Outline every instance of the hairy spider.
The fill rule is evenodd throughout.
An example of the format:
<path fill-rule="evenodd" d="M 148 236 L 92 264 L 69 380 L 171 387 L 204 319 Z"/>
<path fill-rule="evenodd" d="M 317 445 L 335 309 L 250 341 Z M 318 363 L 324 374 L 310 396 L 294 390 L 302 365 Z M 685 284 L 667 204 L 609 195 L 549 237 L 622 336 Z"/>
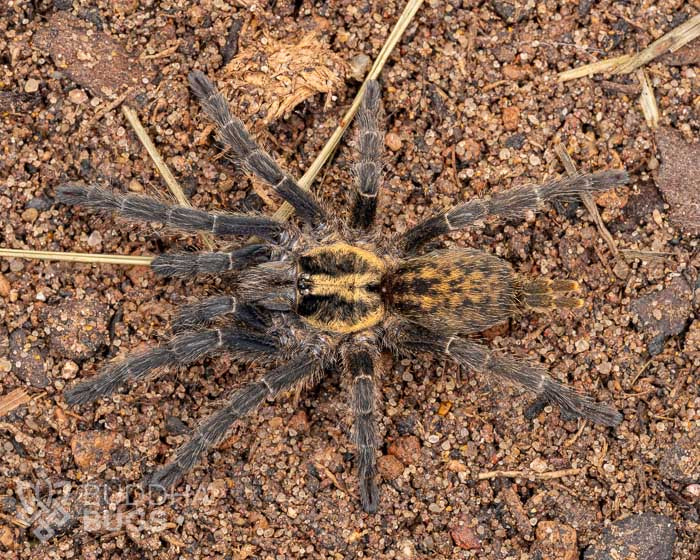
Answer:
<path fill-rule="evenodd" d="M 173 323 L 174 338 L 165 344 L 108 365 L 100 374 L 65 391 L 68 404 L 83 404 L 112 393 L 122 384 L 139 380 L 160 367 L 187 364 L 225 351 L 244 361 L 263 360 L 271 366 L 265 375 L 240 387 L 219 410 L 204 420 L 167 464 L 153 475 L 150 482 L 171 487 L 196 463 L 202 454 L 222 441 L 232 424 L 270 397 L 316 382 L 324 371 L 339 365 L 352 382 L 353 433 L 362 508 L 369 512 L 377 511 L 379 496 L 376 478 L 378 354 L 383 350 L 430 351 L 440 353 L 473 370 L 490 373 L 504 381 L 517 383 L 538 396 L 526 413 L 535 415 L 548 402 L 554 403 L 569 417 L 581 417 L 606 426 L 616 426 L 623 417 L 613 408 L 594 401 L 552 378 L 541 365 L 502 355 L 468 337 L 525 312 L 578 307 L 584 302 L 573 294 L 580 290 L 576 281 L 523 277 L 506 262 L 480 250 L 457 247 L 420 254 L 424 242 L 491 216 L 507 219 L 522 218 L 527 211 L 539 211 L 547 201 L 600 191 L 628 181 L 626 172 L 612 170 L 563 178 L 542 185 L 513 188 L 496 194 L 487 200 L 471 200 L 436 215 L 388 241 L 368 233 L 376 212 L 384 134 L 380 127 L 380 90 L 377 82 L 369 82 L 357 118 L 356 185 L 348 222 L 327 213 L 314 195 L 301 189 L 250 136 L 242 122 L 231 114 L 224 99 L 203 72 L 191 72 L 188 82 L 210 118 L 217 124 L 221 142 L 228 146 L 243 169 L 268 183 L 280 197 L 291 204 L 302 223 L 298 226 L 261 215 L 217 213 L 166 204 L 149 197 L 119 194 L 94 186 L 62 185 L 57 192 L 61 202 L 117 213 L 130 220 L 160 222 L 173 228 L 224 236 L 255 236 L 263 240 L 229 252 L 168 253 L 156 257 L 151 264 L 155 272 L 166 277 L 191 278 L 201 274 L 224 275 L 229 279 L 225 293 L 182 308 Z"/>

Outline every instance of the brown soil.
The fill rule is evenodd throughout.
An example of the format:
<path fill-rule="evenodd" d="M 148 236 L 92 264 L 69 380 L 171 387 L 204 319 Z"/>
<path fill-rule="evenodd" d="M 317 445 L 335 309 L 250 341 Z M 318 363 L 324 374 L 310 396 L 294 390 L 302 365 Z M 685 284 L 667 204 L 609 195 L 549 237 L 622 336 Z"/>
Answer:
<path fill-rule="evenodd" d="M 212 283 L 162 281 L 144 268 L 0 259 L 0 558 L 577 558 L 619 518 L 641 512 L 661 514 L 673 527 L 660 533 L 678 560 L 698 558 L 699 291 L 697 238 L 676 227 L 653 178 L 659 162 L 654 135 L 643 120 L 634 76 L 594 77 L 557 84 L 557 72 L 640 49 L 697 12 L 697 4 L 668 0 L 638 5 L 600 1 L 520 3 L 429 1 L 421 8 L 381 76 L 387 128 L 387 171 L 380 203 L 382 233 L 388 236 L 455 202 L 563 173 L 553 147 L 561 141 L 583 171 L 625 166 L 633 183 L 599 199 L 600 212 L 619 249 L 637 252 L 614 257 L 582 204 L 571 203 L 519 223 L 490 225 L 454 235 L 446 243 L 478 247 L 508 259 L 523 274 L 576 278 L 584 288 L 586 306 L 575 312 L 528 316 L 485 334 L 491 345 L 546 364 L 555 376 L 616 405 L 626 418 L 615 431 L 564 419 L 549 406 L 532 423 L 522 416 L 532 397 L 427 355 L 399 361 L 382 377 L 382 493 L 379 513 L 367 516 L 358 506 L 345 382 L 333 374 L 294 404 L 290 398 L 266 403 L 186 477 L 185 483 L 160 505 L 128 488 L 165 461 L 193 425 L 242 378 L 260 373 L 224 357 L 162 376 L 80 410 L 65 406 L 61 391 L 76 378 L 92 376 L 106 359 L 128 350 L 158 343 L 176 306 L 218 288 Z M 313 32 L 320 33 L 340 62 L 327 66 L 340 77 L 330 92 L 313 95 L 267 127 L 250 125 L 292 174 L 299 178 L 323 145 L 358 90 L 363 56 L 374 59 L 403 7 L 403 2 L 234 2 L 36 1 L 0 5 L 0 247 L 143 255 L 202 245 L 200 241 L 54 204 L 55 187 L 68 179 L 167 196 L 164 184 L 119 108 L 120 97 L 133 106 L 195 207 L 272 210 L 208 139 L 205 118 L 187 91 L 186 75 L 194 67 L 223 80 L 225 65 L 239 52 L 249 56 L 269 40 L 291 45 Z M 662 120 L 690 142 L 700 131 L 697 59 L 680 65 L 659 61 L 648 65 Z M 353 151 L 345 141 L 313 188 L 337 212 L 345 211 Z M 686 316 L 664 322 L 665 304 L 681 301 Z M 534 472 L 532 477 L 481 476 L 493 470 Z M 265 121 L 266 115 L 249 111 L 249 119 Z M 260 98 L 258 107 L 280 106 Z M 34 485 L 19 498 L 22 483 Z"/>

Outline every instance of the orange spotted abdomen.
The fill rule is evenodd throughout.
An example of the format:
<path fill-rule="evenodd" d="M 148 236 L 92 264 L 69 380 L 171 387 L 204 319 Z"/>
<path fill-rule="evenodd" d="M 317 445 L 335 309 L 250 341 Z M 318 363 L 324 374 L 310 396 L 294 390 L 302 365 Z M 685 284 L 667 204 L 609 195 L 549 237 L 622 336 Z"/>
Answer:
<path fill-rule="evenodd" d="M 506 320 L 517 312 L 518 279 L 508 263 L 494 256 L 475 250 L 461 248 L 440 251 L 403 261 L 387 279 L 386 291 L 390 309 L 408 319 L 431 329 L 438 329 L 442 332 L 468 333 L 479 332 Z"/>

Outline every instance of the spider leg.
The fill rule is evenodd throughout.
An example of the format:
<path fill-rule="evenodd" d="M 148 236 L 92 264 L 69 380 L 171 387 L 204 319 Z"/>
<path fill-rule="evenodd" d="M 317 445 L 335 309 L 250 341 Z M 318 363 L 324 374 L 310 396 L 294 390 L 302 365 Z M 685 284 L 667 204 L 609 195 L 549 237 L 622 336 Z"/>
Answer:
<path fill-rule="evenodd" d="M 151 263 L 151 267 L 159 276 L 168 277 L 190 278 L 200 274 L 214 274 L 238 270 L 270 260 L 272 253 L 271 247 L 260 244 L 253 244 L 228 252 L 167 253 L 157 256 Z"/>
<path fill-rule="evenodd" d="M 375 451 L 378 445 L 375 421 L 376 396 L 373 355 L 366 349 L 357 349 L 347 353 L 344 358 L 345 366 L 352 378 L 352 405 L 354 417 L 353 437 L 357 450 L 357 459 L 358 477 L 362 507 L 367 513 L 373 513 L 377 511 L 379 500 L 379 493 L 375 478 L 377 472 Z"/>
<path fill-rule="evenodd" d="M 284 391 L 290 390 L 310 380 L 320 371 L 319 362 L 309 354 L 303 352 L 281 366 L 269 371 L 259 379 L 245 385 L 233 394 L 224 406 L 204 420 L 195 430 L 190 440 L 177 450 L 169 463 L 155 473 L 149 481 L 149 485 L 168 488 L 177 483 L 183 475 L 193 467 L 202 454 L 222 441 L 232 424 L 241 417 L 257 408 L 267 397 L 274 397 Z"/>
<path fill-rule="evenodd" d="M 280 197 L 291 204 L 301 219 L 313 226 L 317 225 L 325 219 L 325 213 L 313 195 L 309 192 L 303 190 L 291 177 L 284 173 L 275 161 L 251 137 L 241 120 L 231 114 L 227 102 L 206 75 L 199 71 L 194 71 L 189 74 L 190 87 L 199 100 L 206 113 L 218 126 L 220 138 L 232 150 L 235 157 L 245 170 L 255 175 L 273 187 Z"/>
<path fill-rule="evenodd" d="M 282 232 L 287 231 L 288 227 L 284 223 L 269 217 L 235 214 L 213 213 L 182 206 L 164 204 L 153 198 L 136 195 L 122 195 L 94 186 L 88 187 L 72 184 L 66 184 L 59 187 L 57 191 L 58 199 L 65 204 L 78 205 L 102 211 L 114 211 L 125 218 L 141 222 L 153 221 L 162 223 L 167 226 L 187 231 L 209 232 L 216 235 L 230 235 L 251 236 L 256 235 L 273 241 L 277 240 Z"/>
<path fill-rule="evenodd" d="M 265 321 L 261 313 L 256 307 L 240 301 L 236 297 L 228 295 L 221 295 L 208 298 L 202 301 L 189 305 L 182 306 L 173 320 L 171 326 L 173 332 L 178 333 L 196 329 L 223 315 L 232 314 L 235 318 L 254 330 L 263 331 L 266 326 Z"/>
<path fill-rule="evenodd" d="M 356 180 L 356 189 L 351 214 L 353 227 L 367 229 L 372 223 L 376 215 L 378 188 L 381 175 L 381 157 L 384 138 L 379 128 L 380 102 L 380 89 L 377 80 L 367 81 L 365 92 L 356 119 L 358 127 L 357 140 L 357 149 L 359 153 L 359 159 L 355 166 Z"/>
<path fill-rule="evenodd" d="M 582 194 L 605 190 L 628 182 L 628 174 L 623 170 L 608 170 L 591 174 L 579 174 L 555 180 L 540 186 L 528 186 L 512 188 L 496 194 L 491 199 L 475 199 L 456 206 L 416 225 L 400 237 L 399 244 L 407 254 L 415 253 L 422 244 L 435 237 L 464 227 L 489 216 L 496 216 L 506 219 L 522 219 L 527 211 L 540 211 L 547 201 L 570 198 Z"/>
<path fill-rule="evenodd" d="M 502 380 L 517 384 L 537 395 L 536 403 L 528 410 L 530 414 L 544 403 L 557 404 L 564 414 L 571 417 L 589 419 L 595 423 L 612 427 L 618 425 L 622 419 L 622 415 L 617 411 L 608 405 L 596 402 L 572 388 L 553 379 L 544 368 L 538 365 L 524 362 L 514 357 L 495 353 L 483 345 L 454 336 L 433 334 L 421 329 L 420 333 L 409 334 L 405 341 L 408 345 L 440 352 L 450 357 L 458 363 L 479 372 L 491 374 Z"/>
<path fill-rule="evenodd" d="M 65 401 L 69 404 L 84 404 L 111 394 L 120 386 L 126 382 L 140 380 L 155 369 L 169 365 L 185 365 L 212 354 L 224 351 L 231 352 L 238 356 L 251 359 L 263 355 L 277 354 L 278 348 L 275 338 L 261 334 L 243 331 L 239 328 L 220 328 L 180 334 L 164 345 L 139 353 L 133 354 L 120 361 L 110 365 L 99 374 L 66 390 L 64 394 Z"/>

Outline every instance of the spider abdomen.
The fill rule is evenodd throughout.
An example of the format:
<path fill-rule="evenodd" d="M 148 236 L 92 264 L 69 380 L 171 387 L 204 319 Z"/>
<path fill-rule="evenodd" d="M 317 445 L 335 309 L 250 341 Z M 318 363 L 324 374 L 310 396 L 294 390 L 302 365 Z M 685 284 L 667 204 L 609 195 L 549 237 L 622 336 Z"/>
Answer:
<path fill-rule="evenodd" d="M 403 261 L 389 278 L 387 291 L 391 310 L 425 327 L 462 333 L 480 332 L 507 319 L 517 311 L 518 278 L 508 263 L 496 257 L 476 250 L 456 249 L 437 251 Z"/>
<path fill-rule="evenodd" d="M 337 243 L 330 245 L 317 247 L 305 253 L 299 258 L 297 288 L 297 312 L 306 322 L 319 329 L 341 333 L 348 333 L 360 331 L 378 324 L 385 317 L 385 306 L 380 293 L 381 282 L 387 269 L 384 261 L 369 251 L 343 243 Z"/>

